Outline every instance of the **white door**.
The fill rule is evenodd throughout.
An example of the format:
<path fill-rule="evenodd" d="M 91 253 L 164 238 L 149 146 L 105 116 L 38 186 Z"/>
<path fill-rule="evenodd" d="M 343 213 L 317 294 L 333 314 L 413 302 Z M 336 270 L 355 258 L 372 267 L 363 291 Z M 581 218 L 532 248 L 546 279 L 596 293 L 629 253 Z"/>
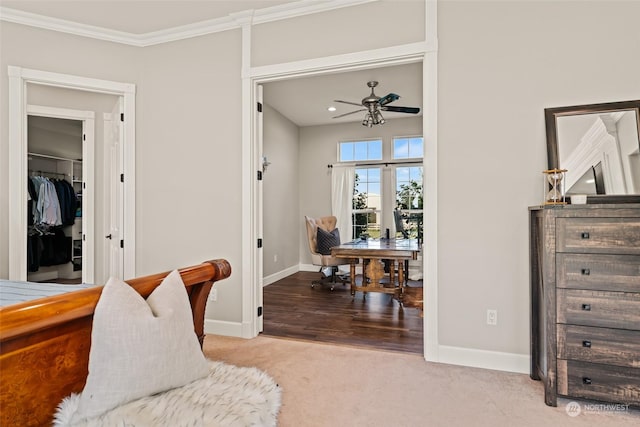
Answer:
<path fill-rule="evenodd" d="M 82 283 L 95 283 L 95 237 L 94 229 L 95 208 L 94 161 L 95 143 L 94 145 L 95 135 L 93 113 L 91 111 L 92 118 L 83 120 L 82 173 L 82 263 Z"/>
<path fill-rule="evenodd" d="M 123 139 L 123 128 L 121 119 L 122 109 L 122 98 L 119 98 L 112 112 L 109 116 L 109 120 L 105 120 L 105 159 L 107 163 L 105 170 L 107 174 L 105 178 L 105 194 L 109 194 L 109 209 L 107 217 L 107 224 L 105 228 L 109 233 L 105 235 L 106 257 L 106 265 L 105 271 L 109 277 L 124 279 L 124 262 L 123 238 L 122 225 L 124 221 L 123 198 L 123 182 L 121 178 L 123 171 L 122 163 L 123 153 L 122 143 Z"/>
<path fill-rule="evenodd" d="M 257 85 L 256 90 L 257 110 L 255 116 L 255 128 L 257 144 L 257 152 L 258 156 L 257 161 L 261 180 L 258 181 L 256 199 L 257 223 L 256 225 L 257 235 L 261 240 L 263 236 L 263 188 L 264 168 L 264 163 L 263 140 L 263 85 Z M 259 288 L 257 294 L 257 308 L 261 314 L 264 310 L 263 303 L 263 291 L 264 281 L 263 279 L 264 251 L 260 249 L 260 254 L 256 258 L 256 267 L 257 281 Z M 257 319 L 257 333 L 263 332 L 263 315 L 260 314 Z"/>

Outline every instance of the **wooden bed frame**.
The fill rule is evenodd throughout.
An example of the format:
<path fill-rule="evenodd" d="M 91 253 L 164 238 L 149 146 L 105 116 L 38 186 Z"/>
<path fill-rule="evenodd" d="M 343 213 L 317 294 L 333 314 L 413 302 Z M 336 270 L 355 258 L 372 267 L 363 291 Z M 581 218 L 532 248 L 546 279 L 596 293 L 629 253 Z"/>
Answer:
<path fill-rule="evenodd" d="M 93 314 L 103 287 L 99 286 L 0 308 L 0 426 L 30 426 L 51 425 L 57 406 L 68 394 L 82 392 L 88 373 L 88 362 Z M 186 287 L 193 313 L 195 331 L 202 346 L 204 338 L 204 317 L 207 298 L 213 283 L 231 276 L 231 267 L 225 259 L 218 259 L 178 270 Z M 166 272 L 126 281 L 145 298 L 157 287 L 168 273 Z"/>

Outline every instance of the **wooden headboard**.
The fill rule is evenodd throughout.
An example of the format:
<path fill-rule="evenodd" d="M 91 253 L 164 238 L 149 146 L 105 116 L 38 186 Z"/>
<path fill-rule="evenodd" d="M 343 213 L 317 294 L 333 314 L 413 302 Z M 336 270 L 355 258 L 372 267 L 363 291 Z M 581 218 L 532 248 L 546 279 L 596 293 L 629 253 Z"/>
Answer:
<path fill-rule="evenodd" d="M 0 426 L 28 426 L 51 425 L 56 408 L 63 398 L 74 392 L 82 392 L 87 377 L 93 313 L 103 288 L 100 286 L 35 300 L 0 308 Z M 230 264 L 223 258 L 178 270 L 186 287 L 193 313 L 195 332 L 201 344 L 204 338 L 204 319 L 207 297 L 214 282 L 227 278 L 231 273 Z M 126 281 L 145 298 L 159 285 L 169 272 L 165 272 Z"/>

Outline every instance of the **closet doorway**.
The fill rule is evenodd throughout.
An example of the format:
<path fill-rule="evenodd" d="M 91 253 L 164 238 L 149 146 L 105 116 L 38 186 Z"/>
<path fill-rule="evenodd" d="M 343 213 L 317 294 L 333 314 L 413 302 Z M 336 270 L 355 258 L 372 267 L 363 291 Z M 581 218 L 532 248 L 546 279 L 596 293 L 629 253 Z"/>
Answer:
<path fill-rule="evenodd" d="M 135 276 L 135 85 L 71 75 L 9 66 L 9 225 L 9 280 L 27 280 L 27 220 L 29 162 L 29 156 L 28 121 L 30 116 L 41 116 L 86 122 L 87 117 L 68 114 L 70 109 L 83 112 L 90 111 L 94 116 L 95 128 L 90 132 L 95 144 L 89 154 L 83 147 L 81 184 L 83 192 L 82 246 L 76 252 L 78 259 L 82 258 L 83 280 L 94 283 L 104 283 L 110 274 L 126 280 Z M 49 155 L 61 158 L 48 160 L 76 163 L 75 155 Z M 118 206 L 118 215 L 110 215 L 110 206 Z M 109 263 L 114 255 L 119 259 L 114 269 Z M 118 248 L 118 255 L 111 251 L 111 245 Z M 47 111 L 38 110 L 37 105 L 46 107 Z M 118 200 L 111 201 L 112 194 L 117 194 Z M 112 218 L 120 222 L 112 227 Z M 94 166 L 90 171 L 86 166 L 90 163 Z M 82 145 L 92 145 L 83 139 Z M 109 232 L 116 228 L 116 235 Z M 111 191 L 113 186 L 118 187 L 116 191 Z M 90 136 L 86 129 L 83 135 Z M 86 191 L 90 185 L 93 191 Z"/>
<path fill-rule="evenodd" d="M 45 281 L 57 281 L 63 283 L 94 283 L 94 181 L 93 176 L 94 166 L 95 112 L 31 105 L 27 105 L 27 159 L 28 163 L 27 250 L 27 280 L 36 282 Z"/>

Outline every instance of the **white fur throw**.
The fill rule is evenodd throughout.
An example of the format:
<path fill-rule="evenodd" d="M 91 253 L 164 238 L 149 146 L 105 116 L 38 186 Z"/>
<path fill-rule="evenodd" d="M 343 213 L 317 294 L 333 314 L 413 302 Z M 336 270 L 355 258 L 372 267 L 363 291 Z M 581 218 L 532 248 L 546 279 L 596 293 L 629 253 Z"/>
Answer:
<path fill-rule="evenodd" d="M 269 375 L 256 368 L 244 368 L 209 360 L 210 370 L 209 375 L 186 385 L 154 395 L 141 398 L 115 408 L 95 418 L 85 419 L 79 424 L 71 424 L 71 416 L 75 413 L 79 400 L 79 395 L 74 394 L 64 399 L 55 415 L 54 426 L 102 427 L 123 426 L 151 427 L 208 426 L 214 427 L 231 426 L 276 426 L 281 400 L 281 389 Z"/>

